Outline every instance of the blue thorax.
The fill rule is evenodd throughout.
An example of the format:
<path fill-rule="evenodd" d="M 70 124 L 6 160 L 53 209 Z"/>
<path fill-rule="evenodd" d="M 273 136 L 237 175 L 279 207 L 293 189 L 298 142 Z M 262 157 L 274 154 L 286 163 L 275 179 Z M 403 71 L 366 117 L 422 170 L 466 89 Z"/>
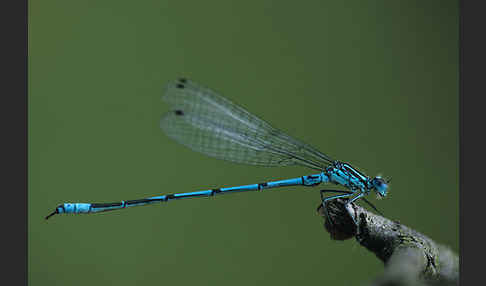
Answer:
<path fill-rule="evenodd" d="M 354 191 L 359 190 L 367 194 L 372 190 L 376 192 L 380 197 L 384 197 L 387 193 L 388 185 L 386 181 L 382 178 L 378 176 L 373 179 L 365 175 L 352 166 L 350 164 L 338 161 L 334 161 L 332 165 L 331 165 L 326 168 L 325 173 L 328 177 L 330 182 L 341 185 L 349 189 Z"/>

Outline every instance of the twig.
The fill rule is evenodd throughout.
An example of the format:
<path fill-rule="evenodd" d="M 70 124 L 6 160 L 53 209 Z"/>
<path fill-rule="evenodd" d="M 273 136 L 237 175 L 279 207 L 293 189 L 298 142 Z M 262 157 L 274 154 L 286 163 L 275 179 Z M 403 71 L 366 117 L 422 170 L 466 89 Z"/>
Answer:
<path fill-rule="evenodd" d="M 355 204 L 351 204 L 346 208 L 344 200 L 338 199 L 330 202 L 327 207 L 332 224 L 320 208 L 319 212 L 325 219 L 324 226 L 334 240 L 345 240 L 354 237 L 361 245 L 374 253 L 385 265 L 385 270 L 382 276 L 376 279 L 371 285 L 459 285 L 459 257 L 447 247 L 436 243 L 426 236 L 396 221 L 392 221 L 384 217 L 374 214 Z"/>

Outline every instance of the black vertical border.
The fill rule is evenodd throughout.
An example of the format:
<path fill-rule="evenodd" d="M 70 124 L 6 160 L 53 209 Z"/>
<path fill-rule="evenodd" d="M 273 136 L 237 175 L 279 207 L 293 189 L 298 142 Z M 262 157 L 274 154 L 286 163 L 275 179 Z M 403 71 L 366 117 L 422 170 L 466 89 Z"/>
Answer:
<path fill-rule="evenodd" d="M 1 144 L 2 156 L 0 157 L 1 163 L 0 183 L 1 201 L 1 214 L 3 225 L 1 233 L 2 241 L 2 259 L 5 264 L 2 272 L 2 285 L 27 285 L 27 234 L 28 230 L 27 217 L 27 96 L 28 89 L 27 84 L 28 52 L 28 9 L 27 0 L 7 0 L 0 2 L 0 33 L 1 37 L 0 44 L 1 53 L 0 72 L 0 96 Z"/>
<path fill-rule="evenodd" d="M 485 38 L 485 1 L 460 0 L 460 69 L 459 74 L 460 84 L 459 107 L 460 111 L 459 126 L 460 133 L 459 146 L 459 152 L 460 219 L 460 285 L 472 285 L 481 284 L 484 264 L 485 242 L 483 235 L 484 227 L 485 193 L 484 184 L 486 168 L 484 166 L 484 152 L 486 145 L 484 138 L 486 131 L 486 105 L 483 101 L 486 96 L 485 90 L 486 80 L 486 66 L 485 55 L 486 51 Z"/>
<path fill-rule="evenodd" d="M 460 257 L 459 266 L 460 284 L 464 284 L 463 258 L 464 252 L 464 81 L 464 17 L 465 11 L 464 7 L 465 5 L 464 0 L 460 0 L 459 3 L 459 74 L 459 98 L 458 102 L 459 106 L 459 225 L 459 233 Z"/>

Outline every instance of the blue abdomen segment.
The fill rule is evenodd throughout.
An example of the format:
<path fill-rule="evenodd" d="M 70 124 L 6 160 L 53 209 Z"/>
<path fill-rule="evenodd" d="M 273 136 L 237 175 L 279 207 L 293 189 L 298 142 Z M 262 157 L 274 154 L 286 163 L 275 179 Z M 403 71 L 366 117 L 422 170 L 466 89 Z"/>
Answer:
<path fill-rule="evenodd" d="M 89 203 L 64 203 L 57 208 L 58 212 L 59 213 L 78 214 L 83 213 L 87 213 L 92 212 L 91 209 L 91 204 Z"/>
<path fill-rule="evenodd" d="M 256 184 L 247 185 L 214 189 L 182 193 L 169 194 L 151 197 L 143 199 L 123 201 L 111 203 L 66 203 L 57 207 L 55 211 L 46 217 L 46 219 L 55 214 L 60 214 L 64 213 L 69 214 L 95 213 L 120 209 L 137 206 L 141 206 L 173 200 L 186 198 L 203 197 L 208 197 L 228 193 L 248 191 L 262 191 L 267 189 L 292 186 L 314 186 L 323 183 L 328 183 L 331 179 L 323 172 L 319 174 L 304 176 L 296 178 L 273 181 Z"/>

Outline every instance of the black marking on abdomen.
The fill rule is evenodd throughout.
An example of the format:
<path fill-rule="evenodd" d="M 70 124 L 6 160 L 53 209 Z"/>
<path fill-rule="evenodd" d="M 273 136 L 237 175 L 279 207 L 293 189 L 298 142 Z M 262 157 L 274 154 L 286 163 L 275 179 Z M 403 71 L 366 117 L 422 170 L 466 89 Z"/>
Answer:
<path fill-rule="evenodd" d="M 146 203 L 156 201 L 164 201 L 164 199 L 140 199 L 136 200 L 129 200 L 125 201 L 125 204 L 128 205 L 135 204 Z"/>
<path fill-rule="evenodd" d="M 213 196 L 222 192 L 222 190 L 220 189 L 212 189 L 211 192 L 211 196 Z"/>
<path fill-rule="evenodd" d="M 175 199 L 177 198 L 173 195 L 175 194 L 168 194 L 167 196 L 166 194 L 164 201 L 166 201 Z"/>
<path fill-rule="evenodd" d="M 268 186 L 268 183 L 259 183 L 258 186 L 258 190 L 262 190 L 264 187 Z"/>
<path fill-rule="evenodd" d="M 177 84 L 176 87 L 180 89 L 183 89 L 185 87 L 184 84 Z"/>
<path fill-rule="evenodd" d="M 178 197 L 176 198 L 184 198 L 195 197 L 208 196 L 208 194 L 204 193 L 200 193 L 198 194 L 190 194 Z"/>
<path fill-rule="evenodd" d="M 181 116 L 185 114 L 184 113 L 182 110 L 175 110 L 174 112 L 177 116 Z"/>
<path fill-rule="evenodd" d="M 95 203 L 91 204 L 91 207 L 94 208 L 112 207 L 120 206 L 124 204 L 120 202 L 116 203 Z"/>
<path fill-rule="evenodd" d="M 179 82 L 184 83 L 188 82 L 187 81 L 187 79 L 185 78 L 179 78 Z"/>

